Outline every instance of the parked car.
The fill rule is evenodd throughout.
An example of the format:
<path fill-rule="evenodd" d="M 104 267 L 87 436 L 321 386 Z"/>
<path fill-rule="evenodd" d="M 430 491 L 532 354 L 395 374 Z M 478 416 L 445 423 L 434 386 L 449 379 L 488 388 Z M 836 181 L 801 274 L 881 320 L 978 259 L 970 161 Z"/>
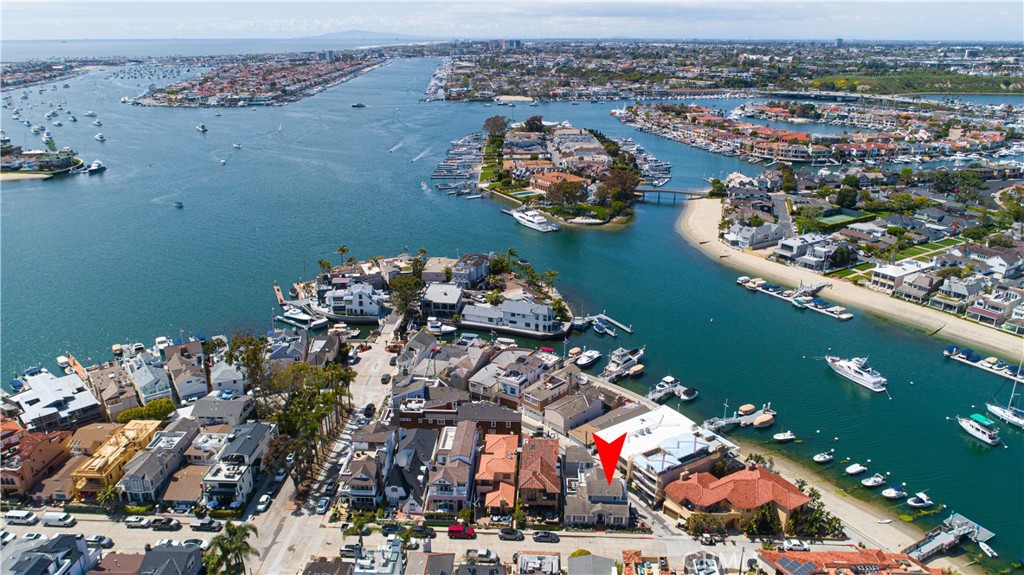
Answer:
<path fill-rule="evenodd" d="M 13 510 L 6 513 L 4 517 L 5 522 L 9 525 L 32 525 L 39 521 L 38 517 L 32 512 L 24 510 Z"/>
<path fill-rule="evenodd" d="M 182 545 L 186 546 L 197 547 L 202 551 L 206 551 L 210 545 L 207 541 L 200 539 L 187 539 L 182 542 Z"/>
<path fill-rule="evenodd" d="M 43 542 L 48 541 L 49 537 L 43 534 L 32 532 L 23 535 L 21 539 L 28 541 L 39 541 Z"/>
<path fill-rule="evenodd" d="M 175 540 L 168 538 L 164 538 L 158 540 L 155 545 L 156 547 L 163 546 L 180 546 L 181 543 Z"/>
<path fill-rule="evenodd" d="M 280 483 L 285 480 L 287 476 L 287 469 L 282 467 L 278 469 L 273 479 L 275 483 Z"/>
<path fill-rule="evenodd" d="M 260 513 L 267 511 L 269 509 L 271 502 L 271 498 L 269 494 L 264 494 L 260 496 L 257 504 L 256 511 Z"/>
<path fill-rule="evenodd" d="M 410 528 L 411 534 L 421 538 L 432 538 L 436 537 L 436 532 L 432 527 L 421 525 L 415 525 Z"/>
<path fill-rule="evenodd" d="M 389 361 L 389 365 L 392 366 L 396 366 L 397 362 L 397 356 L 392 356 Z"/>
<path fill-rule="evenodd" d="M 509 541 L 523 541 L 525 537 L 522 531 L 514 528 L 509 527 L 507 528 L 502 528 L 499 532 L 499 539 Z"/>
<path fill-rule="evenodd" d="M 181 529 L 181 524 L 177 519 L 169 518 L 160 518 L 152 521 L 150 525 L 154 531 L 176 531 Z"/>
<path fill-rule="evenodd" d="M 361 546 L 357 544 L 347 544 L 341 548 L 340 552 L 340 556 L 344 558 L 355 558 L 361 555 Z"/>
<path fill-rule="evenodd" d="M 534 542 L 554 543 L 558 543 L 560 539 L 558 535 L 552 532 L 546 531 L 538 531 L 534 532 L 532 537 Z"/>
<path fill-rule="evenodd" d="M 809 545 L 805 542 L 797 539 L 789 539 L 784 541 L 783 546 L 784 551 L 809 551 L 810 549 Z"/>
<path fill-rule="evenodd" d="M 336 481 L 332 481 L 327 484 L 325 489 L 325 493 L 329 496 L 333 497 L 337 490 L 338 485 Z"/>
<path fill-rule="evenodd" d="M 330 507 L 330 497 L 322 497 L 317 501 L 316 508 L 316 513 L 320 515 L 325 515 Z"/>
<path fill-rule="evenodd" d="M 396 534 L 402 531 L 403 527 L 397 523 L 389 523 L 382 526 L 381 530 L 383 534 L 388 535 Z"/>
<path fill-rule="evenodd" d="M 449 538 L 454 539 L 472 539 L 476 537 L 475 530 L 471 527 L 457 524 L 449 526 L 448 533 Z"/>
<path fill-rule="evenodd" d="M 465 554 L 467 561 L 471 563 L 497 563 L 499 559 L 497 554 L 493 551 L 488 549 L 468 549 Z"/>
<path fill-rule="evenodd" d="M 42 525 L 50 527 L 73 527 L 78 521 L 71 515 L 64 512 L 45 512 L 41 518 Z"/>
<path fill-rule="evenodd" d="M 106 549 L 112 548 L 114 546 L 114 542 L 110 537 L 98 535 L 93 535 L 86 538 L 85 540 L 88 546 L 95 547 L 100 547 Z"/>
<path fill-rule="evenodd" d="M 370 418 L 374 415 L 376 408 L 373 403 L 369 403 L 364 407 L 363 414 L 366 418 Z"/>
<path fill-rule="evenodd" d="M 295 456 L 294 452 L 290 453 L 286 456 L 286 463 L 289 467 L 293 465 L 295 457 Z"/>
<path fill-rule="evenodd" d="M 385 374 L 381 376 L 381 383 L 385 385 L 389 384 L 391 382 L 392 376 L 389 374 Z"/>
<path fill-rule="evenodd" d="M 140 516 L 128 516 L 124 521 L 126 527 L 131 529 L 132 528 L 149 528 L 151 524 L 151 520 L 148 518 Z"/>
<path fill-rule="evenodd" d="M 222 523 L 212 518 L 203 518 L 195 521 L 190 524 L 191 530 L 196 531 L 219 532 L 222 528 Z"/>
<path fill-rule="evenodd" d="M 9 543 L 16 540 L 17 536 L 5 530 L 0 531 L 0 546 L 5 546 Z"/>

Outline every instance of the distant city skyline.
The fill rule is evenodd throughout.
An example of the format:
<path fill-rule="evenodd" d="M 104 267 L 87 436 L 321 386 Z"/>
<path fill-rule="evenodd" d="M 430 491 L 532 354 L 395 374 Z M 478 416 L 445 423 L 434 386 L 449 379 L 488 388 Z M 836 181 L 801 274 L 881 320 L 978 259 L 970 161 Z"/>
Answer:
<path fill-rule="evenodd" d="M 279 39 L 300 38 L 354 29 L 444 39 L 524 38 L 528 39 L 593 38 L 763 40 L 895 40 L 919 41 L 1024 42 L 1024 4 L 1018 0 L 990 2 L 886 2 L 867 0 L 840 2 L 577 2 L 504 2 L 487 0 L 476 2 L 311 2 L 288 4 L 273 2 L 128 2 L 76 3 L 9 0 L 2 3 L 2 31 L 4 40 L 175 39 Z"/>

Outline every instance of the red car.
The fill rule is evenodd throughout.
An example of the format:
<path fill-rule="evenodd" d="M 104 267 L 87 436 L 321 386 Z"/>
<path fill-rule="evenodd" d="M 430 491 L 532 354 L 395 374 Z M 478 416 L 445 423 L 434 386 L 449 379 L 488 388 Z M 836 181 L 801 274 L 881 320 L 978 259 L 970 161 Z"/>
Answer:
<path fill-rule="evenodd" d="M 476 537 L 475 530 L 471 527 L 460 525 L 451 525 L 448 529 L 448 536 L 452 539 L 473 539 Z"/>

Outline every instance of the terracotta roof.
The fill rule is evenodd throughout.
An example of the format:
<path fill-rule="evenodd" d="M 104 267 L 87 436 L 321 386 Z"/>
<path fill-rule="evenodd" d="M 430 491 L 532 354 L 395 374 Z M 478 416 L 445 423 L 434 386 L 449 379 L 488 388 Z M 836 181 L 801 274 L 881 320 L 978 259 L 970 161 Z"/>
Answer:
<path fill-rule="evenodd" d="M 497 489 L 485 495 L 485 507 L 489 508 L 496 507 L 513 507 L 515 503 L 515 489 L 513 485 L 504 482 L 500 482 Z"/>
<path fill-rule="evenodd" d="M 558 472 L 558 463 L 559 445 L 557 439 L 543 438 L 528 438 L 524 441 L 521 459 L 519 489 L 537 489 L 552 493 L 560 493 L 562 488 Z"/>
<path fill-rule="evenodd" d="M 761 467 L 756 467 L 737 472 L 720 479 L 708 473 L 696 473 L 685 481 L 676 480 L 665 487 L 665 496 L 678 503 L 688 501 L 697 506 L 706 507 L 725 501 L 738 509 L 752 509 L 771 503 L 788 510 L 796 509 L 810 501 L 809 497 L 802 493 L 793 485 L 780 476 Z"/>
<path fill-rule="evenodd" d="M 776 567 L 780 573 L 786 574 L 790 572 L 778 562 L 784 558 L 804 564 L 811 562 L 817 566 L 816 573 L 827 573 L 838 568 L 845 568 L 848 572 L 853 565 L 874 565 L 878 567 L 877 573 L 884 575 L 891 573 L 924 573 L 939 574 L 941 570 L 928 568 L 904 553 L 889 553 L 876 549 L 855 549 L 849 550 L 803 552 L 758 550 L 758 552 L 764 560 Z"/>
<path fill-rule="evenodd" d="M 28 433 L 21 438 L 19 446 L 19 455 L 23 458 L 29 458 L 38 445 L 54 438 L 65 439 L 71 435 L 69 431 L 54 431 L 56 432 L 44 433 L 36 432 Z"/>
<path fill-rule="evenodd" d="M 488 434 L 485 438 L 485 445 L 480 457 L 476 478 L 477 481 L 493 481 L 498 474 L 514 474 L 516 470 L 516 450 L 518 446 L 518 435 L 510 435 Z"/>

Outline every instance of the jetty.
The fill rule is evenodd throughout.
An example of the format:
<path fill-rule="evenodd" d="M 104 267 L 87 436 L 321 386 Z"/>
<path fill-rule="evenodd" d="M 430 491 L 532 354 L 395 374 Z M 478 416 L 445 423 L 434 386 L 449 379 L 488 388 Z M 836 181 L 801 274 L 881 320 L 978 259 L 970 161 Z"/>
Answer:
<path fill-rule="evenodd" d="M 953 513 L 939 526 L 927 533 L 924 538 L 902 551 L 921 562 L 934 555 L 945 551 L 959 544 L 961 540 L 965 537 L 978 543 L 984 543 L 993 538 L 995 534 L 973 521 L 958 513 Z"/>
<path fill-rule="evenodd" d="M 734 425 L 738 425 L 744 427 L 755 425 L 761 427 L 769 427 L 774 421 L 774 416 L 778 413 L 771 409 L 771 403 L 764 404 L 760 409 L 754 409 L 754 406 L 749 404 L 742 406 L 730 416 L 724 416 L 720 418 L 712 418 L 704 421 L 700 427 L 716 433 L 723 428 Z"/>
<path fill-rule="evenodd" d="M 768 283 L 760 278 L 750 278 L 743 276 L 737 279 L 737 284 L 749 290 L 766 294 L 790 303 L 800 309 L 807 309 L 843 321 L 851 320 L 854 316 L 844 307 L 832 304 L 824 300 L 814 297 L 819 292 L 832 284 L 826 281 L 820 282 L 810 285 L 806 285 L 801 282 L 796 288 L 784 290 L 782 286 Z"/>
<path fill-rule="evenodd" d="M 1005 378 L 1018 383 L 1024 383 L 1024 377 L 1021 373 L 1018 366 L 1009 365 L 995 357 L 990 357 L 983 359 L 972 350 L 967 348 L 958 348 L 955 346 L 947 346 L 944 351 L 944 355 L 959 362 Z"/>
<path fill-rule="evenodd" d="M 633 333 L 632 325 L 628 326 L 608 316 L 603 312 L 599 314 L 587 316 L 580 316 L 574 317 L 571 323 L 573 328 L 578 329 L 586 329 L 586 327 L 598 319 L 604 323 L 610 324 L 629 334 Z"/>

